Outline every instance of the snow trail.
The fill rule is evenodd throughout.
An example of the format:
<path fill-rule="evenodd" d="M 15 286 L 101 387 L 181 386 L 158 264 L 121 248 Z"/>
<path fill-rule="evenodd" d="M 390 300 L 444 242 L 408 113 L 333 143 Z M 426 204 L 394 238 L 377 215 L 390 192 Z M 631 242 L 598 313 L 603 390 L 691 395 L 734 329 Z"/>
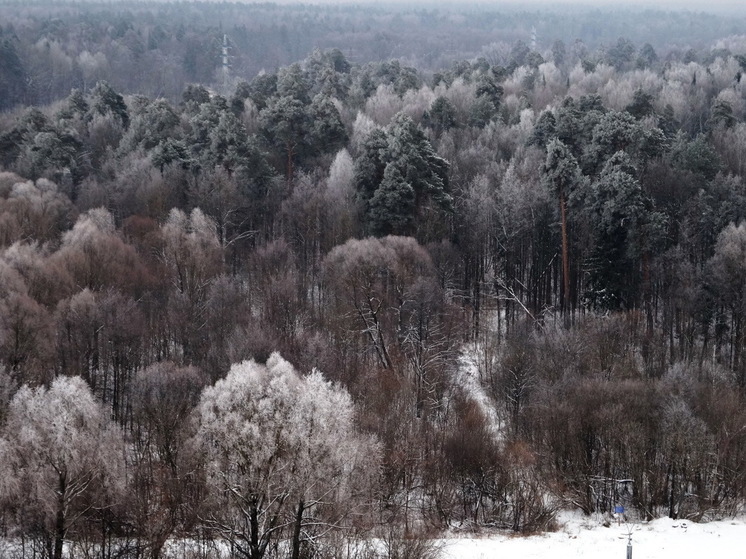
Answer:
<path fill-rule="evenodd" d="M 472 401 L 476 403 L 486 420 L 488 429 L 495 442 L 500 443 L 504 441 L 504 423 L 499 417 L 494 399 L 487 393 L 480 379 L 479 369 L 475 355 L 477 348 L 468 346 L 461 350 L 458 360 L 458 368 L 455 379 L 456 383 Z"/>

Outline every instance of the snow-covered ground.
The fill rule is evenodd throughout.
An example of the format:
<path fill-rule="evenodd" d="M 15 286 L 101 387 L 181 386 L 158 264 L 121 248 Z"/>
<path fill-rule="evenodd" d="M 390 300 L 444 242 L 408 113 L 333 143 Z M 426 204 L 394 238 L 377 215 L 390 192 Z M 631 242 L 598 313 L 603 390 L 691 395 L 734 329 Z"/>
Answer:
<path fill-rule="evenodd" d="M 456 375 L 456 384 L 478 405 L 480 410 L 486 419 L 489 430 L 497 442 L 501 442 L 503 435 L 504 427 L 496 411 L 496 406 L 494 402 L 487 393 L 479 378 L 479 370 L 475 354 L 477 350 L 476 348 L 466 348 L 461 354 L 458 359 L 459 365 Z"/>
<path fill-rule="evenodd" d="M 560 517 L 560 529 L 556 532 L 527 537 L 508 535 L 500 535 L 452 537 L 445 539 L 442 554 L 443 559 L 497 559 L 501 557 L 523 559 L 571 559 L 581 558 L 626 559 L 628 535 L 632 531 L 632 559 L 733 559 L 746 557 L 746 518 L 728 519 L 699 524 L 691 522 L 665 518 L 646 523 L 614 524 L 605 528 L 600 521 L 579 516 L 567 514 Z"/>

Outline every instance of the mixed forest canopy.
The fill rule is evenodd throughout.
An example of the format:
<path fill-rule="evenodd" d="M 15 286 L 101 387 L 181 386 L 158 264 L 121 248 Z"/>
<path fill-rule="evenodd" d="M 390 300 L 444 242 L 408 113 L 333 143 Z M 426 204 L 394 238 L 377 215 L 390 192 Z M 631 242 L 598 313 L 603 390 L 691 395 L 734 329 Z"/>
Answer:
<path fill-rule="evenodd" d="M 746 501 L 746 38 L 733 32 L 740 19 L 683 12 L 511 12 L 221 4 L 43 4 L 0 4 L 0 503 L 0 550 L 22 557 L 164 557 L 177 539 L 196 557 L 215 556 L 218 549 L 246 559 L 323 557 L 431 559 L 436 550 L 414 536 L 451 528 L 497 527 L 523 533 L 552 528 L 556 512 L 564 506 L 608 515 L 621 505 L 637 520 L 665 515 L 702 521 L 739 512 Z M 229 36 L 230 68 L 221 70 L 224 35 Z"/>

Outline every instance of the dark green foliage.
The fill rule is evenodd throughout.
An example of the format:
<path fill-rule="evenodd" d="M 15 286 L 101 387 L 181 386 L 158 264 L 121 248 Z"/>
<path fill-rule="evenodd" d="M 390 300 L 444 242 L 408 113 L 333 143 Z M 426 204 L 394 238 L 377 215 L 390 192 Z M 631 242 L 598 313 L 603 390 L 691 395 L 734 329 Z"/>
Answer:
<path fill-rule="evenodd" d="M 477 128 L 483 128 L 498 115 L 497 109 L 492 101 L 487 96 L 479 96 L 469 109 L 468 122 L 469 125 Z"/>
<path fill-rule="evenodd" d="M 641 139 L 642 133 L 629 113 L 610 112 L 603 115 L 593 130 L 591 142 L 586 151 L 585 162 L 587 169 L 592 173 L 597 172 L 603 166 L 607 159 L 617 152 L 634 149 Z"/>
<path fill-rule="evenodd" d="M 277 96 L 287 98 L 291 98 L 304 105 L 310 104 L 310 88 L 305 75 L 300 65 L 296 63 L 282 70 L 278 73 L 277 84 Z"/>
<path fill-rule="evenodd" d="M 438 97 L 432 104 L 430 108 L 423 117 L 426 124 L 430 127 L 438 134 L 451 129 L 456 126 L 456 112 L 455 108 L 449 100 L 443 97 Z"/>
<path fill-rule="evenodd" d="M 550 140 L 556 137 L 556 119 L 554 115 L 551 111 L 543 111 L 537 120 L 528 143 L 540 148 L 545 148 Z"/>
<path fill-rule="evenodd" d="M 480 76 L 479 80 L 477 84 L 476 94 L 478 98 L 485 98 L 489 100 L 497 110 L 500 106 L 504 93 L 503 87 L 496 82 L 495 78 L 494 78 L 488 74 L 486 75 Z"/>
<path fill-rule="evenodd" d="M 668 103 L 664 108 L 659 120 L 659 126 L 665 136 L 669 140 L 675 136 L 678 129 L 678 124 L 676 120 L 673 107 Z"/>
<path fill-rule="evenodd" d="M 595 126 L 599 123 L 606 110 L 597 96 L 584 96 L 577 100 L 570 97 L 563 100 L 562 104 L 555 110 L 556 130 L 556 135 L 562 142 L 570 148 L 574 156 L 578 159 L 582 157 L 584 149 L 591 141 Z"/>
<path fill-rule="evenodd" d="M 345 74 L 349 73 L 351 69 L 351 65 L 344 55 L 341 50 L 337 48 L 334 48 L 326 53 L 327 58 L 331 64 L 334 71 Z"/>
<path fill-rule="evenodd" d="M 565 60 L 567 55 L 565 43 L 561 40 L 556 40 L 552 45 L 552 59 L 554 63 L 557 67 L 561 67 L 565 64 Z"/>
<path fill-rule="evenodd" d="M 101 81 L 96 84 L 91 94 L 90 110 L 101 115 L 111 114 L 119 121 L 123 128 L 127 128 L 130 120 L 127 107 L 122 96 L 113 89 L 107 82 Z"/>
<path fill-rule="evenodd" d="M 729 128 L 733 127 L 737 120 L 733 114 L 733 107 L 726 101 L 719 99 L 714 102 L 711 112 L 710 123 L 712 127 L 723 126 L 721 127 Z"/>
<path fill-rule="evenodd" d="M 384 84 L 392 85 L 398 95 L 403 95 L 407 90 L 419 88 L 422 84 L 422 80 L 418 73 L 414 68 L 407 66 L 403 66 L 399 60 L 393 60 L 384 62 L 367 64 L 361 76 L 361 88 L 368 94 L 372 93 L 379 85 Z"/>
<path fill-rule="evenodd" d="M 0 34 L 0 111 L 8 109 L 23 102 L 26 95 L 27 83 L 26 71 L 17 51 L 17 42 Z"/>
<path fill-rule="evenodd" d="M 415 203 L 415 190 L 404 178 L 396 165 L 389 163 L 386 167 L 382 181 L 378 186 L 369 202 L 367 218 L 371 234 L 381 237 L 388 235 L 410 235 L 413 231 Z"/>
<path fill-rule="evenodd" d="M 269 99 L 273 97 L 277 91 L 277 74 L 273 74 L 261 73 L 252 80 L 250 87 L 251 93 L 250 95 L 252 100 L 260 111 L 265 108 Z"/>
<path fill-rule="evenodd" d="M 641 48 L 638 55 L 637 62 L 637 66 L 641 68 L 649 68 L 656 64 L 658 60 L 658 56 L 653 46 L 649 43 L 645 43 Z"/>
<path fill-rule="evenodd" d="M 181 135 L 179 116 L 169 103 L 162 99 L 147 104 L 147 105 L 132 121 L 127 137 L 128 149 L 133 150 L 135 146 L 139 146 L 146 150 L 150 150 L 165 140 L 179 140 Z"/>
<path fill-rule="evenodd" d="M 59 180 L 64 172 L 76 172 L 76 157 L 81 148 L 81 144 L 74 135 L 64 133 L 60 134 L 56 131 L 38 132 L 31 141 L 27 143 L 21 155 L 27 176 L 34 178 L 46 176 Z"/>
<path fill-rule="evenodd" d="M 518 67 L 528 63 L 527 59 L 531 51 L 527 44 L 522 40 L 517 40 L 513 45 L 510 52 L 509 58 L 511 63 Z"/>
<path fill-rule="evenodd" d="M 317 49 L 304 61 L 304 66 L 308 80 L 312 85 L 312 89 L 325 95 L 339 99 L 345 99 L 349 91 L 351 66 L 339 49 L 323 52 Z"/>
<path fill-rule="evenodd" d="M 230 107 L 236 116 L 240 116 L 244 111 L 244 103 L 246 99 L 250 98 L 251 94 L 251 85 L 245 81 L 241 81 L 236 87 L 233 94 L 230 99 Z"/>
<path fill-rule="evenodd" d="M 526 65 L 527 65 L 537 70 L 539 66 L 545 62 L 542 56 L 538 52 L 532 51 L 527 55 L 526 60 Z"/>
<path fill-rule="evenodd" d="M 635 45 L 628 39 L 620 37 L 615 44 L 607 50 L 606 56 L 606 60 L 609 65 L 614 66 L 618 71 L 624 68 L 632 61 L 635 54 Z"/>
<path fill-rule="evenodd" d="M 0 156 L 5 166 L 10 166 L 16 159 L 23 148 L 24 143 L 30 143 L 37 134 L 41 132 L 48 132 L 52 130 L 50 122 L 44 114 L 36 108 L 31 108 L 25 112 L 17 125 L 1 135 L 0 136 Z"/>
<path fill-rule="evenodd" d="M 263 134 L 269 145 L 283 153 L 285 175 L 287 180 L 291 181 L 294 175 L 296 161 L 310 147 L 308 143 L 310 129 L 313 124 L 306 105 L 301 100 L 291 96 L 270 98 L 266 108 L 260 113 Z"/>
<path fill-rule="evenodd" d="M 73 89 L 67 99 L 66 104 L 57 115 L 59 119 L 64 120 L 82 119 L 87 115 L 90 109 L 89 105 L 81 91 L 77 89 Z"/>
<path fill-rule="evenodd" d="M 653 96 L 640 89 L 635 91 L 632 103 L 627 106 L 625 110 L 638 120 L 647 116 L 648 116 L 654 112 L 653 101 Z"/>
<path fill-rule="evenodd" d="M 645 262 L 652 250 L 661 250 L 666 221 L 665 216 L 654 209 L 652 201 L 643 191 L 638 181 L 634 178 L 635 170 L 627 156 L 619 151 L 606 164 L 598 180 L 591 187 L 589 208 L 595 234 L 595 242 L 591 256 L 587 297 L 593 306 L 604 309 L 629 309 L 638 306 L 640 301 Z"/>
<path fill-rule="evenodd" d="M 347 143 L 347 134 L 338 109 L 329 97 L 320 93 L 313 100 L 309 108 L 310 125 L 308 141 L 311 150 L 315 153 L 334 153 Z"/>
<path fill-rule="evenodd" d="M 347 134 L 338 109 L 330 96 L 322 92 L 310 99 L 310 87 L 305 74 L 298 63 L 284 70 L 278 74 L 276 95 L 263 100 L 266 104 L 260 113 L 260 122 L 263 135 L 268 144 L 281 153 L 286 179 L 291 181 L 295 172 L 296 165 L 304 163 L 310 157 L 337 151 L 347 141 Z"/>
<path fill-rule="evenodd" d="M 589 174 L 596 174 L 611 156 L 619 151 L 623 151 L 633 158 L 635 163 L 641 167 L 649 160 L 662 155 L 666 142 L 665 137 L 660 129 L 647 129 L 638 124 L 629 112 L 621 112 L 611 111 L 602 115 L 594 127 L 590 144 L 586 148 L 584 156 L 584 167 Z"/>
<path fill-rule="evenodd" d="M 368 204 L 383 179 L 387 163 L 386 158 L 386 152 L 388 145 L 386 133 L 380 129 L 374 129 L 366 139 L 362 147 L 362 151 L 355 163 L 355 187 L 358 198 L 362 204 L 364 213 L 368 212 Z"/>
<path fill-rule="evenodd" d="M 708 142 L 704 135 L 699 135 L 692 140 L 688 140 L 682 132 L 679 132 L 673 141 L 670 152 L 672 163 L 680 168 L 702 176 L 707 179 L 712 179 L 716 174 L 720 167 L 717 155 Z"/>
<path fill-rule="evenodd" d="M 204 86 L 200 85 L 189 84 L 184 90 L 182 94 L 182 102 L 192 110 L 205 103 L 208 103 L 210 99 L 210 94 Z"/>
<path fill-rule="evenodd" d="M 423 132 L 410 118 L 404 115 L 397 115 L 386 131 L 373 131 L 365 142 L 361 156 L 355 164 L 355 185 L 365 219 L 372 231 L 400 230 L 403 226 L 416 223 L 416 217 L 426 210 L 449 213 L 453 210 L 453 202 L 448 185 L 448 163 L 436 154 Z M 394 212 L 392 206 L 397 199 L 409 200 L 409 188 L 413 194 L 412 204 L 407 201 L 401 210 Z M 378 207 L 373 216 L 373 199 Z M 393 220 L 389 225 L 385 223 L 387 216 Z M 379 194 L 385 180 L 387 188 Z M 390 175 L 386 181 L 386 171 Z"/>
<path fill-rule="evenodd" d="M 186 145 L 181 141 L 167 138 L 161 142 L 153 149 L 151 157 L 153 164 L 163 172 L 165 167 L 172 164 L 178 165 L 185 169 L 191 167 L 191 160 Z"/>
<path fill-rule="evenodd" d="M 548 186 L 557 193 L 562 192 L 569 197 L 582 180 L 579 165 L 567 147 L 560 140 L 551 139 L 546 146 L 547 153 L 545 162 L 542 168 L 542 175 Z"/>
<path fill-rule="evenodd" d="M 416 205 L 425 204 L 428 198 L 435 202 L 439 208 L 445 211 L 451 211 L 453 207 L 452 197 L 449 192 L 448 177 L 449 164 L 443 158 L 439 157 L 422 131 L 408 116 L 398 115 L 393 121 L 388 130 L 388 145 L 386 157 L 389 161 L 398 167 L 404 179 L 410 183 L 416 192 Z"/>
<path fill-rule="evenodd" d="M 719 175 L 711 181 L 706 182 L 702 188 L 683 203 L 681 222 L 682 236 L 681 240 L 682 246 L 689 252 L 691 259 L 700 264 L 712 256 L 718 234 L 730 223 L 740 223 L 746 219 L 746 197 L 740 184 L 735 178 Z"/>

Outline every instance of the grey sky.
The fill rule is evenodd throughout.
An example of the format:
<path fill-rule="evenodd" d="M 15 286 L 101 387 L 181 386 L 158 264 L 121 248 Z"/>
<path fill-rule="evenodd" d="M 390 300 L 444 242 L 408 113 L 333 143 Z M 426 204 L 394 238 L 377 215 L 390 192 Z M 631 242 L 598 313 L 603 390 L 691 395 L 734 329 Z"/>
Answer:
<path fill-rule="evenodd" d="M 590 7 L 608 6 L 619 7 L 635 7 L 651 9 L 683 9 L 708 12 L 712 11 L 731 10 L 746 11 L 746 1 L 741 0 L 588 0 L 444 0 L 291 0 L 273 0 L 277 3 L 290 4 L 295 3 L 318 4 L 358 4 L 397 5 L 438 6 L 445 5 L 463 7 L 470 5 L 477 5 L 497 9 L 508 6 L 512 8 L 523 7 L 553 7 L 570 5 Z M 250 2 L 267 0 L 245 0 Z"/>

